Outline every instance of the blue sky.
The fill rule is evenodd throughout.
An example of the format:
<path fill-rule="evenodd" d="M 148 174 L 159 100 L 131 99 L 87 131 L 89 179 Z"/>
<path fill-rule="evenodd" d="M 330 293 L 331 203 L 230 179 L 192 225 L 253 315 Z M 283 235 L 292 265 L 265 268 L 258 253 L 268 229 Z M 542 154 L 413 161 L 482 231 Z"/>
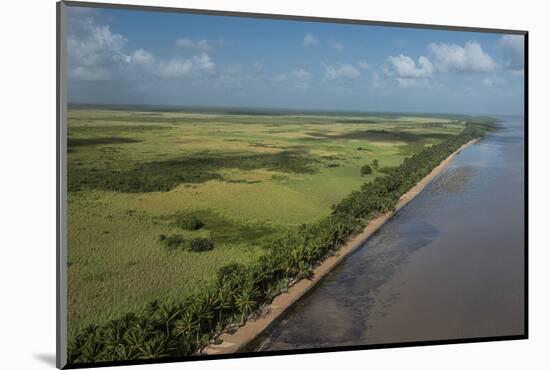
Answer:
<path fill-rule="evenodd" d="M 70 8 L 68 12 L 68 50 L 69 102 L 95 103 L 245 107 L 378 111 L 463 113 L 470 114 L 521 114 L 523 110 L 523 37 L 509 35 L 296 21 L 104 9 Z"/>

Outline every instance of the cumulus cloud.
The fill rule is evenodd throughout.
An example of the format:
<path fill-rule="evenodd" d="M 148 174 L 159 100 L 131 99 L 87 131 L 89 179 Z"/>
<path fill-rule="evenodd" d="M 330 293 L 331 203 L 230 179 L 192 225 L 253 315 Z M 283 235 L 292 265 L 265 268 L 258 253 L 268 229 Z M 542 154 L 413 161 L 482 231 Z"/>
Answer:
<path fill-rule="evenodd" d="M 353 66 L 349 64 L 340 64 L 335 66 L 329 65 L 324 65 L 325 69 L 324 80 L 328 81 L 339 80 L 347 80 L 349 81 L 357 79 L 360 75 L 360 72 Z"/>
<path fill-rule="evenodd" d="M 329 39 L 328 41 L 328 45 L 333 48 L 338 50 L 342 50 L 343 49 L 343 45 L 341 43 L 334 39 Z"/>
<path fill-rule="evenodd" d="M 196 56 L 193 57 L 193 65 L 197 67 L 199 70 L 204 71 L 210 74 L 214 74 L 216 72 L 216 68 L 215 64 L 209 55 L 205 53 L 201 53 L 200 55 Z"/>
<path fill-rule="evenodd" d="M 389 77 L 394 79 L 400 87 L 410 88 L 411 87 L 425 86 L 427 83 L 427 79 L 432 77 L 434 73 L 434 67 L 430 60 L 424 56 L 419 57 L 417 63 L 410 57 L 406 55 L 400 54 L 401 55 L 388 57 L 383 68 L 384 73 Z"/>
<path fill-rule="evenodd" d="M 523 71 L 524 67 L 524 37 L 519 35 L 503 35 L 499 42 L 499 45 L 503 53 L 504 58 L 505 68 L 517 72 Z"/>
<path fill-rule="evenodd" d="M 155 62 L 155 58 L 152 54 L 147 51 L 142 49 L 138 49 L 131 53 L 130 58 L 130 63 L 134 65 L 148 67 L 152 66 Z"/>
<path fill-rule="evenodd" d="M 70 22 L 72 26 L 67 36 L 67 44 L 69 71 L 69 78 L 88 80 L 103 80 L 111 78 L 111 66 L 122 63 L 128 63 L 130 57 L 123 51 L 127 42 L 126 38 L 119 34 L 112 32 L 109 26 L 103 25 L 97 25 L 92 17 L 87 17 L 78 22 Z"/>
<path fill-rule="evenodd" d="M 311 78 L 311 74 L 307 71 L 303 69 L 299 69 L 290 72 L 291 77 L 297 80 L 302 81 L 306 81 L 310 79 Z"/>
<path fill-rule="evenodd" d="M 491 88 L 496 88 L 503 87 L 507 85 L 506 81 L 502 78 L 498 77 L 494 77 L 490 78 L 485 78 L 482 80 L 482 84 L 484 87 Z"/>
<path fill-rule="evenodd" d="M 211 75 L 216 74 L 216 66 L 209 54 L 203 51 L 197 55 L 187 58 L 178 58 L 160 59 L 147 50 L 139 49 L 131 51 L 127 50 L 127 40 L 123 35 L 113 32 L 108 25 L 97 24 L 94 18 L 88 13 L 70 13 L 69 26 L 67 40 L 67 47 L 69 59 L 69 78 L 73 80 L 90 81 L 137 78 L 142 79 L 146 76 L 163 79 L 170 79 L 204 75 Z M 201 42 L 201 40 L 190 44 L 196 49 L 205 48 L 207 44 Z"/>
<path fill-rule="evenodd" d="M 311 33 L 309 33 L 304 36 L 303 43 L 304 46 L 309 47 L 317 45 L 319 42 L 318 38 L 313 34 Z"/>
<path fill-rule="evenodd" d="M 426 79 L 403 78 L 396 78 L 396 80 L 399 86 L 405 88 L 409 88 L 424 87 L 428 85 L 428 80 Z"/>
<path fill-rule="evenodd" d="M 405 79 L 428 78 L 433 76 L 434 68 L 429 59 L 423 56 L 419 57 L 417 64 L 411 57 L 401 54 L 397 56 L 391 56 L 387 58 L 384 68 L 384 72 L 389 76 Z"/>
<path fill-rule="evenodd" d="M 208 41 L 204 39 L 196 40 L 189 38 L 180 38 L 176 40 L 176 45 L 178 48 L 206 52 L 211 52 L 214 48 Z"/>
<path fill-rule="evenodd" d="M 495 70 L 496 64 L 492 58 L 484 51 L 479 43 L 475 41 L 468 41 L 462 46 L 454 44 L 437 43 L 431 43 L 429 47 L 433 55 L 434 66 L 441 72 L 490 72 Z"/>
<path fill-rule="evenodd" d="M 360 61 L 362 62 L 358 62 L 357 64 L 359 68 L 366 69 L 370 68 L 370 65 L 365 61 Z"/>
<path fill-rule="evenodd" d="M 283 73 L 275 75 L 270 78 L 270 81 L 277 83 L 288 83 L 289 87 L 301 89 L 305 89 L 309 87 L 309 82 L 312 77 L 311 73 L 304 69 L 297 69 L 291 71 L 287 73 Z"/>
<path fill-rule="evenodd" d="M 98 68 L 92 67 L 92 68 L 80 66 L 76 66 L 69 70 L 69 76 L 71 79 L 83 81 L 105 81 L 111 79 L 111 75 L 106 69 L 102 68 Z"/>
<path fill-rule="evenodd" d="M 159 77 L 163 79 L 170 79 L 179 78 L 190 75 L 193 68 L 193 64 L 191 60 L 185 59 L 180 60 L 160 61 L 153 72 Z"/>
<path fill-rule="evenodd" d="M 200 55 L 187 59 L 181 58 L 164 61 L 160 61 L 153 66 L 152 73 L 163 79 L 170 79 L 186 77 L 202 72 L 209 74 L 215 74 L 216 70 L 215 64 L 212 60 L 209 55 L 205 53 L 201 53 Z"/>
<path fill-rule="evenodd" d="M 373 73 L 372 78 L 371 86 L 376 89 L 378 89 L 384 87 L 385 85 L 380 76 L 378 73 Z"/>

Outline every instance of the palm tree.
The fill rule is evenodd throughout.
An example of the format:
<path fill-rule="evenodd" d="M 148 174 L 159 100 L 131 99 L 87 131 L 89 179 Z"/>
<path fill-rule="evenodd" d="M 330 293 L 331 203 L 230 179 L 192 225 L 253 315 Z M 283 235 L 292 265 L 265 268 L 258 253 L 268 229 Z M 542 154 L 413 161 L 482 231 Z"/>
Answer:
<path fill-rule="evenodd" d="M 252 312 L 255 307 L 256 303 L 253 299 L 253 293 L 248 289 L 246 289 L 236 296 L 236 305 L 241 313 L 241 323 L 245 322 L 244 321 L 244 317 Z"/>
<path fill-rule="evenodd" d="M 160 306 L 159 302 L 158 300 L 154 300 L 150 302 L 149 302 L 146 307 L 145 310 L 146 315 L 148 316 L 152 316 L 159 310 Z"/>
<path fill-rule="evenodd" d="M 170 340 L 167 335 L 163 334 L 158 334 L 146 342 L 143 346 L 140 351 L 141 355 L 139 357 L 143 359 L 152 359 L 165 357 L 169 356 L 170 351 L 172 351 L 175 347 L 173 341 Z"/>
<path fill-rule="evenodd" d="M 190 312 L 186 312 L 180 319 L 175 322 L 174 329 L 174 334 L 177 336 L 182 336 L 186 338 L 190 336 L 193 331 L 197 330 L 199 324 L 197 320 L 195 315 Z"/>
<path fill-rule="evenodd" d="M 204 328 L 203 325 L 204 321 L 208 320 L 208 322 L 212 319 L 213 315 L 212 311 L 209 307 L 205 305 L 203 300 L 197 298 L 189 307 L 189 313 L 194 316 L 194 317 L 197 322 L 196 339 L 196 344 L 198 348 L 200 345 L 200 339 L 201 333 Z"/>
<path fill-rule="evenodd" d="M 136 351 L 140 351 L 143 347 L 145 343 L 147 338 L 147 334 L 148 330 L 147 329 L 148 323 L 141 320 L 133 323 L 129 330 L 126 333 L 124 338 L 126 343 L 132 350 Z"/>
<path fill-rule="evenodd" d="M 212 328 L 212 320 L 214 316 L 212 312 L 214 310 L 218 307 L 220 298 L 217 292 L 212 289 L 208 289 L 204 294 L 202 298 L 202 305 L 210 311 L 208 315 L 207 316 L 209 329 L 211 330 Z"/>
<path fill-rule="evenodd" d="M 140 353 L 131 348 L 125 347 L 127 346 L 120 345 L 112 351 L 103 355 L 100 359 L 106 361 L 111 361 L 130 360 L 137 359 Z"/>
<path fill-rule="evenodd" d="M 165 324 L 166 328 L 166 335 L 169 336 L 170 334 L 170 323 L 180 314 L 180 310 L 179 307 L 173 305 L 165 304 L 158 310 L 158 316 L 163 323 Z"/>
<path fill-rule="evenodd" d="M 106 326 L 106 333 L 108 345 L 115 346 L 123 342 L 123 338 L 129 326 L 129 321 L 122 319 L 118 320 L 113 320 L 109 322 Z"/>
<path fill-rule="evenodd" d="M 105 355 L 105 347 L 103 343 L 94 336 L 88 337 L 86 341 L 80 345 L 79 352 L 78 360 L 82 362 L 93 362 Z"/>
<path fill-rule="evenodd" d="M 300 261 L 298 264 L 298 273 L 297 277 L 298 279 L 305 278 L 310 278 L 313 273 L 313 272 L 310 265 L 304 261 Z"/>
<path fill-rule="evenodd" d="M 232 309 L 232 290 L 228 288 L 222 287 L 217 289 L 218 299 L 217 304 L 215 308 L 218 312 L 218 323 L 223 326 L 222 320 L 222 316 L 223 312 Z"/>

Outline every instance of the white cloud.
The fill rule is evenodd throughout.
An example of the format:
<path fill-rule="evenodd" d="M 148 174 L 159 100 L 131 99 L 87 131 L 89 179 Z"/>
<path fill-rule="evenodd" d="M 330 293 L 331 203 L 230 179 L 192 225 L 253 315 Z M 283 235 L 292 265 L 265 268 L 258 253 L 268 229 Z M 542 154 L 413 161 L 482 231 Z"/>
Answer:
<path fill-rule="evenodd" d="M 499 45 L 503 52 L 505 67 L 513 72 L 522 72 L 524 68 L 524 37 L 519 35 L 503 35 L 499 42 Z"/>
<path fill-rule="evenodd" d="M 464 46 L 454 44 L 437 43 L 431 43 L 429 47 L 434 57 L 433 60 L 437 69 L 442 72 L 490 72 L 496 69 L 496 65 L 491 56 L 484 52 L 480 44 L 475 41 L 467 41 Z"/>
<path fill-rule="evenodd" d="M 303 69 L 297 69 L 299 70 L 295 70 L 290 73 L 291 77 L 297 80 L 301 81 L 305 81 L 310 79 L 311 78 L 311 74 L 307 71 Z"/>
<path fill-rule="evenodd" d="M 419 57 L 417 64 L 411 57 L 401 54 L 397 56 L 391 56 L 387 58 L 384 68 L 384 72 L 389 76 L 402 79 L 425 78 L 433 77 L 434 68 L 429 59 L 423 56 Z"/>
<path fill-rule="evenodd" d="M 426 79 L 406 78 L 396 78 L 399 87 L 407 88 L 420 87 L 427 86 L 428 84 L 428 80 Z"/>
<path fill-rule="evenodd" d="M 141 66 L 149 67 L 153 65 L 155 62 L 155 57 L 150 53 L 145 50 L 141 49 L 139 49 L 131 53 L 130 58 L 130 63 L 134 65 Z"/>
<path fill-rule="evenodd" d="M 240 86 L 244 80 L 244 76 L 245 76 L 243 67 L 238 63 L 234 63 L 227 66 L 219 73 L 218 77 L 218 81 L 224 84 L 234 86 L 238 85 Z"/>
<path fill-rule="evenodd" d="M 176 46 L 183 49 L 187 49 L 205 52 L 209 52 L 213 51 L 214 48 L 207 40 L 203 39 L 199 40 L 195 40 L 190 38 L 180 38 L 176 40 Z"/>
<path fill-rule="evenodd" d="M 319 42 L 319 41 L 316 36 L 310 33 L 309 33 L 304 36 L 303 43 L 304 46 L 309 47 L 317 45 Z"/>
<path fill-rule="evenodd" d="M 384 84 L 380 77 L 381 76 L 377 73 L 373 73 L 372 77 L 372 81 L 371 86 L 376 89 L 384 87 Z"/>
<path fill-rule="evenodd" d="M 206 72 L 210 74 L 212 74 L 216 72 L 216 68 L 215 63 L 214 63 L 209 55 L 205 53 L 202 53 L 198 56 L 194 56 L 193 59 L 193 65 L 197 67 L 198 69 Z"/>
<path fill-rule="evenodd" d="M 171 79 L 216 74 L 216 65 L 208 53 L 202 52 L 197 55 L 187 58 L 175 58 L 163 59 L 157 58 L 147 50 L 139 49 L 132 51 L 127 51 L 126 45 L 128 40 L 122 35 L 112 32 L 108 25 L 98 25 L 92 17 L 84 18 L 71 18 L 67 41 L 67 46 L 69 58 L 69 78 L 73 80 L 90 81 L 121 79 L 142 79 L 148 76 L 152 78 Z M 207 44 L 198 41 L 191 45 L 196 48 L 205 48 Z M 81 13 L 74 13 L 73 17 L 81 17 Z"/>
<path fill-rule="evenodd" d="M 328 41 L 328 45 L 333 48 L 338 50 L 342 50 L 343 49 L 343 45 L 341 43 L 334 39 L 329 39 Z"/>
<path fill-rule="evenodd" d="M 429 59 L 424 56 L 419 57 L 417 63 L 411 57 L 401 54 L 397 56 L 391 56 L 387 58 L 383 70 L 386 75 L 387 76 L 394 79 L 400 87 L 410 88 L 413 87 L 425 86 L 434 73 L 434 68 Z"/>
<path fill-rule="evenodd" d="M 174 60 L 164 61 L 160 61 L 156 67 L 154 73 L 159 77 L 163 79 L 171 79 L 184 77 L 190 75 L 193 68 L 193 64 L 192 61 L 187 59 L 178 60 Z"/>
<path fill-rule="evenodd" d="M 68 33 L 67 38 L 68 61 L 69 67 L 69 76 L 74 79 L 91 80 L 103 80 L 108 79 L 112 76 L 110 69 L 112 65 L 122 63 L 128 63 L 130 57 L 123 52 L 127 39 L 121 35 L 111 31 L 109 26 L 101 25 L 97 25 L 92 18 L 88 17 L 83 19 L 79 22 L 71 22 L 72 27 Z"/>
<path fill-rule="evenodd" d="M 211 75 L 216 73 L 216 69 L 215 64 L 212 60 L 209 55 L 205 53 L 201 53 L 200 55 L 187 59 L 173 59 L 165 61 L 160 61 L 152 67 L 151 72 L 162 79 L 174 79 L 188 77 L 203 72 Z"/>
<path fill-rule="evenodd" d="M 270 80 L 274 82 L 284 82 L 288 80 L 288 74 L 284 73 L 280 74 L 278 74 L 271 77 Z"/>
<path fill-rule="evenodd" d="M 69 74 L 69 78 L 76 80 L 87 81 L 101 81 L 110 80 L 111 76 L 109 72 L 103 68 L 87 67 L 77 66 L 79 67 L 74 67 L 70 69 Z"/>
<path fill-rule="evenodd" d="M 494 88 L 503 87 L 507 85 L 506 81 L 502 78 L 498 77 L 494 77 L 490 78 L 484 78 L 482 81 L 482 85 L 485 87 L 490 88 Z"/>
<path fill-rule="evenodd" d="M 265 77 L 266 73 L 266 69 L 264 65 L 261 63 L 256 61 L 252 64 L 251 68 L 247 71 L 247 75 L 248 75 L 255 78 L 261 78 Z"/>
<path fill-rule="evenodd" d="M 270 78 L 270 81 L 277 83 L 288 83 L 291 88 L 305 89 L 309 87 L 309 82 L 312 77 L 311 73 L 304 69 L 298 69 L 289 72 L 275 75 Z"/>
<path fill-rule="evenodd" d="M 362 62 L 358 62 L 357 64 L 359 68 L 366 69 L 370 68 L 370 65 L 365 61 L 360 61 Z"/>
<path fill-rule="evenodd" d="M 325 71 L 324 80 L 329 81 L 341 79 L 346 80 L 354 80 L 360 76 L 360 72 L 356 68 L 349 64 L 340 64 L 336 66 L 328 65 L 324 65 Z"/>
<path fill-rule="evenodd" d="M 274 82 L 308 82 L 311 78 L 311 73 L 302 68 L 300 69 L 296 69 L 287 73 L 281 73 L 271 77 L 270 80 Z"/>

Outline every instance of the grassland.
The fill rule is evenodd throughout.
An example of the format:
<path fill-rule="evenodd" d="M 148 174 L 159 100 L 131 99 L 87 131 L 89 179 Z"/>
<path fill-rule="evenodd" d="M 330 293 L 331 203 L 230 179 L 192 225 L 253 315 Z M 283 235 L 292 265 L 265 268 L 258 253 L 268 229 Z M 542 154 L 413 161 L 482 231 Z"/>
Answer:
<path fill-rule="evenodd" d="M 384 174 L 376 168 L 371 175 L 361 176 L 360 167 L 377 159 L 380 168 L 398 166 L 408 157 L 461 132 L 465 125 L 460 119 L 440 117 L 365 115 L 257 115 L 212 113 L 123 111 L 88 109 L 69 110 L 68 131 L 68 289 L 69 334 L 91 323 L 100 323 L 128 312 L 137 312 L 154 299 L 177 302 L 201 289 L 205 283 L 213 281 L 219 268 L 231 262 L 250 264 L 268 251 L 273 240 L 305 223 L 312 223 L 328 215 L 332 206 L 362 185 Z M 214 249 L 200 253 L 184 250 L 169 250 L 163 246 L 159 235 L 181 235 L 186 238 L 207 237 L 213 241 Z M 183 228 L 181 220 L 190 216 L 198 217 L 205 225 L 196 231 Z"/>

